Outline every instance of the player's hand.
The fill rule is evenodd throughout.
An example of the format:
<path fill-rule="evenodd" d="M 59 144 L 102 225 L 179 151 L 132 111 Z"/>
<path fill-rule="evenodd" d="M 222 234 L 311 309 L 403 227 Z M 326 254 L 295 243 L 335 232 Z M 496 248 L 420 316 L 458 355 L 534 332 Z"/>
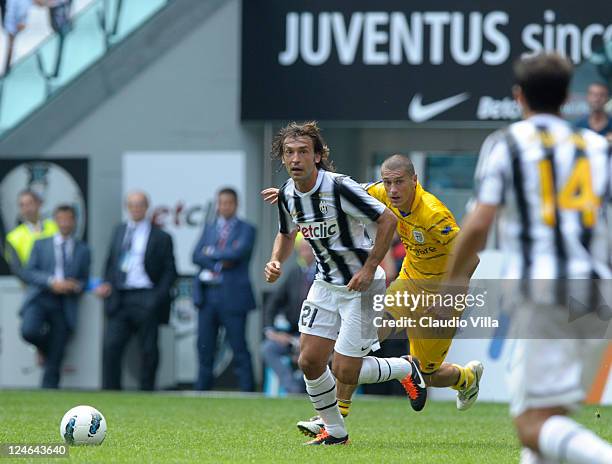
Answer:
<path fill-rule="evenodd" d="M 99 297 L 104 298 L 108 298 L 112 293 L 112 288 L 110 284 L 108 283 L 101 283 L 94 291 L 94 293 Z"/>
<path fill-rule="evenodd" d="M 279 190 L 278 188 L 270 187 L 272 188 L 267 188 L 261 191 L 260 194 L 265 202 L 266 202 L 273 205 L 277 203 Z"/>
<path fill-rule="evenodd" d="M 368 267 L 362 267 L 352 278 L 346 287 L 351 291 L 366 291 L 370 286 L 373 280 L 375 272 L 375 268 L 371 269 Z"/>
<path fill-rule="evenodd" d="M 265 267 L 264 272 L 266 282 L 272 283 L 276 281 L 281 275 L 281 262 L 273 260 L 267 263 Z"/>

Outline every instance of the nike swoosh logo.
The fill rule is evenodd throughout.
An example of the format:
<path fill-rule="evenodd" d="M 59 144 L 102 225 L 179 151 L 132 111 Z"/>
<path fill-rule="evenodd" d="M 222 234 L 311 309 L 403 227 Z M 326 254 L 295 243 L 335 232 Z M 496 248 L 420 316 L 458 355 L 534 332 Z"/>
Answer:
<path fill-rule="evenodd" d="M 410 102 L 408 110 L 408 115 L 411 120 L 418 123 L 426 121 L 436 116 L 465 101 L 470 97 L 469 93 L 465 92 L 435 102 L 423 105 L 422 100 L 422 94 L 415 94 Z"/>
<path fill-rule="evenodd" d="M 426 385 L 422 376 L 419 370 L 416 370 L 416 374 L 418 375 L 419 381 L 418 386 L 421 388 L 426 388 Z"/>

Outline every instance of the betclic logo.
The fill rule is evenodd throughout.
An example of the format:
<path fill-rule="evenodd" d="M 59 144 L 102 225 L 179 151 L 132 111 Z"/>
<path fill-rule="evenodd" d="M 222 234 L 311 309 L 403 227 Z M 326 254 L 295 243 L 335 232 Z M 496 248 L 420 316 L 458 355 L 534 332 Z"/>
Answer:
<path fill-rule="evenodd" d="M 162 228 L 170 226 L 175 227 L 200 227 L 204 224 L 206 216 L 206 205 L 200 204 L 186 205 L 183 201 L 179 200 L 174 206 L 166 205 L 158 205 L 153 209 L 152 218 L 152 222 Z"/>
<path fill-rule="evenodd" d="M 337 234 L 338 230 L 338 226 L 336 221 L 326 221 L 322 222 L 315 222 L 304 224 L 297 224 L 299 230 L 305 239 L 323 239 L 330 238 Z"/>

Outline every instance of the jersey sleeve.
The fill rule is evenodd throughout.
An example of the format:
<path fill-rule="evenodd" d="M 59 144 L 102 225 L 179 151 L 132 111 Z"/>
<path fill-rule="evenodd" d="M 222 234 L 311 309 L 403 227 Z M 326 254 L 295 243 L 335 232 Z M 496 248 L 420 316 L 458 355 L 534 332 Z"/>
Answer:
<path fill-rule="evenodd" d="M 278 208 L 279 226 L 279 232 L 283 234 L 288 234 L 292 232 L 296 227 L 292 220 L 291 216 L 287 210 L 285 206 L 284 196 L 281 189 L 279 193 L 279 198 L 277 204 Z"/>
<path fill-rule="evenodd" d="M 429 234 L 438 242 L 443 245 L 447 245 L 453 241 L 460 230 L 452 214 L 448 210 L 447 212 L 436 214 L 432 219 L 432 225 L 428 231 Z"/>
<path fill-rule="evenodd" d="M 382 181 L 366 184 L 364 188 L 368 194 L 384 204 L 386 204 L 387 199 L 385 190 Z"/>
<path fill-rule="evenodd" d="M 349 177 L 345 177 L 337 181 L 340 197 L 341 207 L 348 215 L 367 222 L 376 222 L 386 208 L 384 204 L 368 194 L 364 188 Z"/>
<path fill-rule="evenodd" d="M 503 202 L 506 180 L 509 176 L 511 167 L 510 166 L 507 146 L 500 134 L 494 134 L 486 139 L 482 146 L 475 174 L 475 200 L 480 203 L 492 205 L 501 205 Z"/>

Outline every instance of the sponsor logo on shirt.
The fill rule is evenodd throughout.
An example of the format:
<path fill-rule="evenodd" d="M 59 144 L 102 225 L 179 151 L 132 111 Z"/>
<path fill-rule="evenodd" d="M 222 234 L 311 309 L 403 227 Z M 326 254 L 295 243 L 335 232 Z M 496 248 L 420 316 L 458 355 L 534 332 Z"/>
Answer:
<path fill-rule="evenodd" d="M 299 230 L 302 234 L 304 238 L 309 239 L 321 239 L 330 238 L 334 236 L 338 233 L 338 226 L 336 221 L 312 222 L 311 223 L 297 224 Z"/>
<path fill-rule="evenodd" d="M 435 252 L 437 249 L 434 247 L 425 247 L 421 248 L 410 248 L 410 249 L 414 254 L 417 257 Z"/>

